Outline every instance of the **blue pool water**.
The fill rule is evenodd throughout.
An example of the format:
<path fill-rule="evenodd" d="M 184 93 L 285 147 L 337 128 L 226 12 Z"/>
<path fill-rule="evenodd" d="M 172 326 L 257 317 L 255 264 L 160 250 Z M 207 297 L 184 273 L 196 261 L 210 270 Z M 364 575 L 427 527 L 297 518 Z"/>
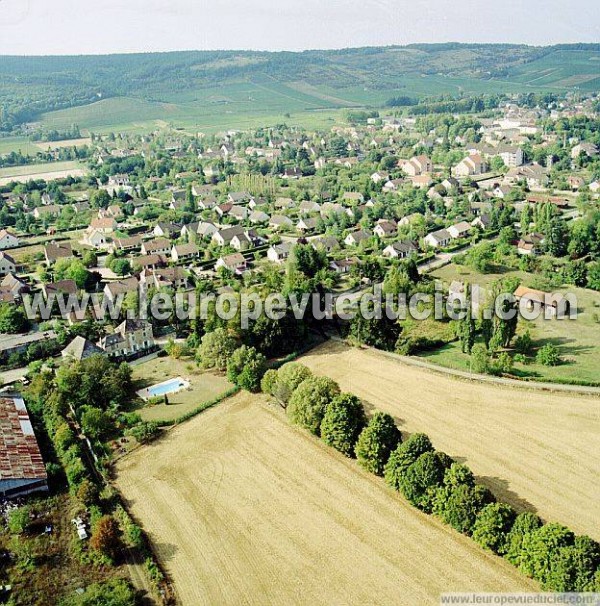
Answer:
<path fill-rule="evenodd" d="M 167 394 L 178 390 L 186 386 L 185 382 L 180 379 L 174 379 L 148 388 L 148 392 L 150 396 L 158 396 Z"/>

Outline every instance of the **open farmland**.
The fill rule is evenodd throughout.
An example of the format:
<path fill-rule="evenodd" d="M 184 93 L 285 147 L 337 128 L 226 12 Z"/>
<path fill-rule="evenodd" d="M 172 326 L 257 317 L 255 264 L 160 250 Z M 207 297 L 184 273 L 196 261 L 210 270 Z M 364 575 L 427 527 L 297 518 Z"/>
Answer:
<path fill-rule="evenodd" d="M 310 352 L 300 360 L 318 374 L 326 375 L 338 381 L 343 390 L 355 393 L 369 405 L 392 414 L 403 432 L 425 432 L 430 436 L 435 447 L 470 466 L 481 482 L 487 485 L 500 499 L 520 509 L 535 511 L 545 519 L 565 524 L 577 532 L 599 538 L 600 503 L 597 492 L 597 479 L 600 473 L 600 399 L 566 394 L 556 394 L 507 388 L 482 383 L 462 381 L 408 365 L 374 350 L 352 349 L 340 343 L 328 343 Z"/>
<path fill-rule="evenodd" d="M 87 169 L 77 161 L 65 161 L 61 162 L 27 165 L 0 169 L 0 185 L 5 185 L 11 182 L 26 182 L 30 180 L 43 179 L 47 181 L 70 177 L 83 177 L 88 173 Z"/>
<path fill-rule="evenodd" d="M 160 442 L 137 450 L 118 463 L 116 483 L 134 514 L 148 532 L 158 555 L 173 579 L 183 605 L 225 604 L 437 604 L 442 591 L 534 591 L 535 585 L 504 561 L 481 550 L 469 539 L 414 509 L 376 478 L 309 435 L 289 425 L 281 410 L 270 407 L 263 398 L 243 393 L 170 432 Z"/>

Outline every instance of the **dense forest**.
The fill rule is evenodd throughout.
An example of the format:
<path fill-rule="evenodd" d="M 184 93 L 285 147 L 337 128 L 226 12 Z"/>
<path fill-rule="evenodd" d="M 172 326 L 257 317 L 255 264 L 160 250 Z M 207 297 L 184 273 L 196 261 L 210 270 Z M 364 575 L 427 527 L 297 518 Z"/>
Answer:
<path fill-rule="evenodd" d="M 363 86 L 373 89 L 393 90 L 399 88 L 399 78 L 408 75 L 434 75 L 480 79 L 514 79 L 526 65 L 552 57 L 552 61 L 568 73 L 571 60 L 570 51 L 593 53 L 600 52 L 600 45 L 564 45 L 549 47 L 533 47 L 522 45 L 469 45 L 453 44 L 418 44 L 401 47 L 374 47 L 325 51 L 285 52 L 219 51 L 201 51 L 93 56 L 37 57 L 0 56 L 0 129 L 5 131 L 34 120 L 43 112 L 87 104 L 107 97 L 132 96 L 152 100 L 162 100 L 165 95 L 229 81 L 272 79 L 283 82 L 303 81 L 312 85 L 325 85 L 336 88 Z M 592 91 L 597 89 L 595 80 L 587 88 Z"/>

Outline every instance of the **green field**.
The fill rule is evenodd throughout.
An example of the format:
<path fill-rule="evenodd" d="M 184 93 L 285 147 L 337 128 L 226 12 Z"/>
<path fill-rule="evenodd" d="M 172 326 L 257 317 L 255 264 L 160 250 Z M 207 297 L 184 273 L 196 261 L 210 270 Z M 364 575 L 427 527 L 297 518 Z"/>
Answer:
<path fill-rule="evenodd" d="M 13 152 L 20 152 L 24 155 L 30 154 L 34 154 L 40 150 L 25 137 L 4 137 L 0 139 L 0 155 L 7 154 Z"/>
<path fill-rule="evenodd" d="M 600 382 L 600 293 L 585 289 L 570 287 L 557 289 L 558 292 L 571 292 L 577 297 L 578 317 L 573 320 L 546 320 L 539 318 L 534 321 L 519 320 L 518 334 L 530 330 L 535 350 L 547 343 L 554 343 L 559 349 L 565 363 L 555 367 L 548 367 L 536 363 L 533 357 L 529 364 L 515 364 L 516 375 L 535 380 L 567 382 Z M 467 281 L 484 287 L 496 280 L 510 276 L 518 276 L 524 285 L 531 286 L 536 278 L 533 274 L 515 271 L 509 271 L 501 273 L 479 274 L 467 268 L 452 264 L 432 273 L 433 277 L 441 280 L 447 285 L 453 280 Z M 440 365 L 461 370 L 469 370 L 469 356 L 462 353 L 459 343 L 451 343 L 441 348 L 421 354 L 425 358 Z"/>

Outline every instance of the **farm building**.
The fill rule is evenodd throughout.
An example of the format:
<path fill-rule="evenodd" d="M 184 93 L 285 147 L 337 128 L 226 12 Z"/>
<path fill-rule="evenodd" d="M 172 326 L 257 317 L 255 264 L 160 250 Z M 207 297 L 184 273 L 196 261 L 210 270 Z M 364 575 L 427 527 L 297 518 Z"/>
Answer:
<path fill-rule="evenodd" d="M 48 490 L 46 470 L 25 404 L 21 397 L 1 397 L 0 402 L 0 497 L 11 497 L 23 496 L 30 493 Z"/>

